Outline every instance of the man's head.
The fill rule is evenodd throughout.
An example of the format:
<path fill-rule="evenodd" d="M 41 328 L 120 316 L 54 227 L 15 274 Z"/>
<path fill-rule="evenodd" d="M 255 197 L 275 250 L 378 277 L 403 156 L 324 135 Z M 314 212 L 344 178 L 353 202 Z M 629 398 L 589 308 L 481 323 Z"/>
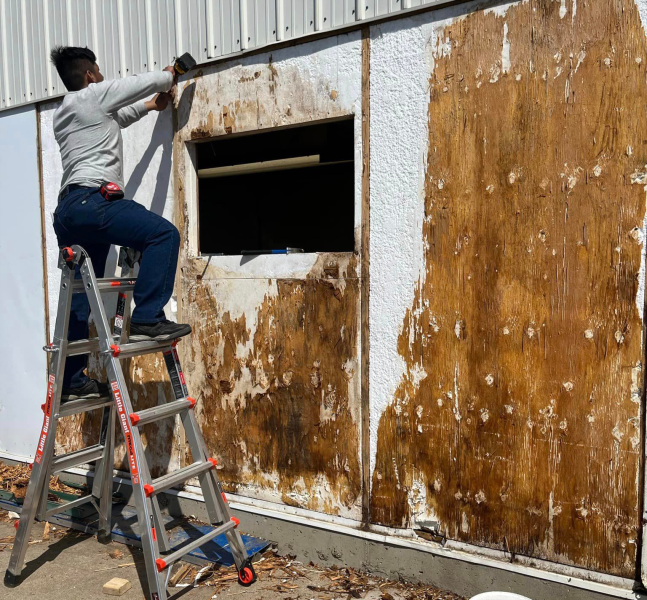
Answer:
<path fill-rule="evenodd" d="M 96 62 L 96 56 L 90 49 L 86 48 L 63 46 L 57 46 L 51 52 L 50 57 L 57 70 L 60 77 L 68 91 L 77 91 L 86 87 L 91 83 L 97 83 L 103 81 L 103 77 Z"/>

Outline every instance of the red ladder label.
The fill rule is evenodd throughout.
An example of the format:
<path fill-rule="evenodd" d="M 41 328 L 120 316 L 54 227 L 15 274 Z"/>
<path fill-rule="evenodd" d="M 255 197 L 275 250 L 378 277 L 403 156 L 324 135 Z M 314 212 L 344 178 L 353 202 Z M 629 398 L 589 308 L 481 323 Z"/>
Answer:
<path fill-rule="evenodd" d="M 116 382 L 112 382 L 111 385 L 117 408 L 118 417 L 121 424 L 129 458 L 129 463 L 131 475 L 131 481 L 133 485 L 139 485 L 138 466 L 132 434 L 119 386 Z"/>
<path fill-rule="evenodd" d="M 34 461 L 40 464 L 43 455 L 45 443 L 48 435 L 50 425 L 53 400 L 53 391 L 55 379 L 55 375 L 49 375 L 47 394 L 46 402 L 44 408 L 44 420 Z"/>

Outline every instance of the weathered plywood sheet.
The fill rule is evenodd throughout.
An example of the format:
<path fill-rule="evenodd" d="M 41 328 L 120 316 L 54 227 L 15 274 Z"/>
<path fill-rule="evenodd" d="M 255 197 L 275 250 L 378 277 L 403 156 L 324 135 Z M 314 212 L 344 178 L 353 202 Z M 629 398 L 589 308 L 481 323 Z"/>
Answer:
<path fill-rule="evenodd" d="M 206 68 L 184 83 L 178 100 L 174 157 L 178 228 L 182 236 L 178 299 L 179 319 L 192 325 L 194 334 L 179 346 L 190 390 L 197 400 L 196 413 L 210 452 L 219 461 L 219 472 L 226 490 L 249 497 L 358 520 L 361 516 L 362 476 L 360 444 L 360 237 L 361 169 L 356 171 L 356 253 L 259 257 L 247 262 L 237 257 L 197 257 L 197 184 L 189 146 L 195 141 L 213 137 L 355 115 L 357 165 L 361 163 L 361 35 L 354 33 Z M 217 232 L 227 222 L 201 223 Z M 237 198 L 220 200 L 238 202 Z"/>
<path fill-rule="evenodd" d="M 645 208 L 647 104 L 645 35 L 633 0 L 529 1 L 501 10 L 475 11 L 447 26 L 438 39 L 430 80 L 428 156 L 424 203 L 424 263 L 414 302 L 403 321 L 398 350 L 407 365 L 401 383 L 379 423 L 371 500 L 371 521 L 398 527 L 410 526 L 418 515 L 436 515 L 448 537 L 630 577 L 634 575 L 639 518 L 640 411 L 642 390 L 642 261 Z"/>
<path fill-rule="evenodd" d="M 313 279 L 303 280 L 208 280 L 188 288 L 182 300 L 187 308 L 184 314 L 196 332 L 185 355 L 192 388 L 198 401 L 197 416 L 208 446 L 219 460 L 220 474 L 228 491 L 308 509 L 347 516 L 356 514 L 361 495 L 358 424 L 359 371 L 357 358 L 359 279 Z M 245 310 L 240 310 L 240 296 L 260 300 Z"/>

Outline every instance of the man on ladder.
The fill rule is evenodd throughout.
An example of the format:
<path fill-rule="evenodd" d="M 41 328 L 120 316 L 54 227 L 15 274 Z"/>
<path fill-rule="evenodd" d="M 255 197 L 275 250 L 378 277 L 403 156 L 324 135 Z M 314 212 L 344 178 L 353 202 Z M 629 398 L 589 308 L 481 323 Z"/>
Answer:
<path fill-rule="evenodd" d="M 79 48 L 56 48 L 51 55 L 65 84 L 71 91 L 55 114 L 54 127 L 63 158 L 64 178 L 54 224 L 61 250 L 61 282 L 53 343 L 45 349 L 51 353 L 46 401 L 42 406 L 44 420 L 4 582 L 10 588 L 20 584 L 32 524 L 91 502 L 98 514 L 97 534 L 101 542 L 112 539 L 112 502 L 115 423 L 124 437 L 137 522 L 137 531 L 143 552 L 150 600 L 167 600 L 171 568 L 186 556 L 223 535 L 234 560 L 240 585 L 249 586 L 256 580 L 252 562 L 238 527 L 240 521 L 232 514 L 216 472 L 217 460 L 209 455 L 194 412 L 196 400 L 190 396 L 175 344 L 192 328 L 165 320 L 163 309 L 172 292 L 179 246 L 179 233 L 172 224 L 130 200 L 123 200 L 121 127 L 130 125 L 151 110 L 162 110 L 168 105 L 167 91 L 173 86 L 176 71 L 183 73 L 187 64 L 196 62 L 186 54 L 161 73 L 150 73 L 117 81 L 104 81 L 91 51 Z M 211 529 L 178 545 L 170 544 L 157 495 L 197 477 Z M 178 416 L 194 462 L 154 479 L 147 463 L 140 426 Z M 175 399 L 169 402 L 164 398 L 155 406 L 138 410 L 131 401 L 120 360 L 152 353 L 163 353 Z M 105 410 L 99 443 L 64 454 L 54 452 L 58 420 L 97 408 Z M 64 504 L 48 505 L 48 483 L 53 473 L 94 462 L 95 469 L 90 493 Z M 135 281 L 129 275 L 133 262 L 123 247 L 122 278 L 101 278 L 108 250 L 112 242 L 141 252 L 140 275 Z M 83 373 L 86 361 L 77 357 L 99 350 L 111 388 L 87 378 Z M 112 330 L 101 294 L 119 292 L 116 317 Z M 97 337 L 89 340 L 87 322 L 90 306 L 96 319 Z M 130 335 L 126 335 L 131 290 L 136 303 Z M 156 92 L 155 98 L 147 103 L 142 99 Z"/>
<path fill-rule="evenodd" d="M 53 122 L 55 135 L 61 153 L 63 172 L 58 205 L 54 215 L 54 227 L 60 247 L 80 244 L 92 259 L 97 277 L 103 277 L 106 260 L 111 244 L 134 248 L 142 253 L 139 273 L 133 295 L 135 306 L 131 319 L 130 339 L 155 339 L 176 338 L 189 334 L 192 327 L 165 320 L 164 307 L 172 295 L 180 241 L 179 232 L 173 224 L 134 201 L 123 198 L 123 155 L 121 129 L 131 125 L 152 111 L 163 111 L 171 99 L 168 93 L 175 85 L 176 71 L 172 65 L 159 72 L 150 72 L 117 80 L 104 80 L 93 52 L 87 48 L 57 47 L 51 53 L 52 61 L 69 93 L 55 113 Z M 63 401 L 108 395 L 108 385 L 89 378 L 85 373 L 88 355 L 70 357 L 65 368 L 62 397 Z M 69 341 L 88 338 L 88 299 L 82 294 L 76 294 L 73 300 L 70 317 Z M 144 101 L 154 93 L 158 93 L 152 100 Z M 77 267 L 76 278 L 81 277 Z"/>

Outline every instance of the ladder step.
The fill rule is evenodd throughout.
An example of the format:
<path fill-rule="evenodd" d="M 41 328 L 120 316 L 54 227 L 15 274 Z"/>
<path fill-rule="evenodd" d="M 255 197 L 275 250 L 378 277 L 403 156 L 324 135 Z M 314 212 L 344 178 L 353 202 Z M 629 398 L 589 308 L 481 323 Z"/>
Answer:
<path fill-rule="evenodd" d="M 161 351 L 172 346 L 174 342 L 174 339 L 156 340 L 139 341 L 120 345 L 112 344 L 111 351 L 113 355 L 119 358 L 128 358 Z M 67 356 L 71 356 L 90 353 L 99 350 L 99 338 L 92 338 L 68 342 L 67 349 Z"/>
<path fill-rule="evenodd" d="M 105 397 L 96 398 L 73 400 L 61 403 L 58 414 L 59 418 L 81 413 L 87 411 L 109 406 L 113 402 L 111 396 L 103 396 Z"/>
<path fill-rule="evenodd" d="M 193 398 L 174 401 L 130 414 L 130 421 L 133 426 L 140 426 L 165 418 L 176 415 L 182 411 L 194 407 L 196 402 Z"/>
<path fill-rule="evenodd" d="M 216 466 L 217 463 L 215 459 L 210 458 L 209 460 L 196 462 L 188 466 L 154 480 L 149 484 L 144 485 L 144 490 L 147 496 L 152 496 L 181 483 L 208 471 Z"/>
<path fill-rule="evenodd" d="M 105 445 L 99 444 L 54 457 L 52 461 L 52 474 L 66 469 L 71 468 L 91 462 L 101 458 Z"/>
<path fill-rule="evenodd" d="M 99 278 L 97 281 L 99 291 L 108 292 L 124 292 L 131 291 L 134 289 L 136 278 L 130 277 L 126 277 L 122 278 Z M 77 293 L 82 292 L 86 292 L 82 280 L 74 280 L 72 287 L 73 292 Z"/>
<path fill-rule="evenodd" d="M 48 519 L 53 516 L 61 512 L 63 512 L 93 501 L 93 495 L 88 495 L 66 503 L 56 507 L 49 510 L 45 513 L 45 519 Z"/>
<path fill-rule="evenodd" d="M 159 573 L 173 564 L 184 556 L 222 534 L 237 527 L 239 522 L 234 516 L 230 521 L 224 523 L 213 530 L 174 552 L 156 560 L 157 569 Z"/>

